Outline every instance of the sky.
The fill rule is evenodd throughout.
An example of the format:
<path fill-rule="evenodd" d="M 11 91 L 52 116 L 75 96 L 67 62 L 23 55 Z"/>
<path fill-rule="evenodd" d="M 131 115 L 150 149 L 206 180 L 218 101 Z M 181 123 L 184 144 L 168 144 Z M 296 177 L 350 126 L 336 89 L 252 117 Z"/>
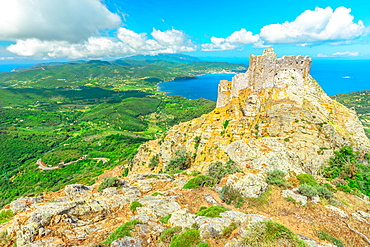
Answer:
<path fill-rule="evenodd" d="M 279 56 L 288 55 L 305 55 L 319 59 L 370 59 L 370 2 L 366 0 L 316 0 L 304 1 L 282 0 L 278 1 L 268 0 L 263 1 L 237 0 L 222 1 L 218 0 L 190 0 L 184 1 L 160 0 L 6 0 L 0 0 L 0 63 L 25 63 L 35 61 L 63 61 L 85 59 L 113 59 L 136 55 L 155 55 L 161 53 L 181 53 L 201 57 L 247 57 L 251 54 L 261 54 L 264 48 L 273 47 Z"/>

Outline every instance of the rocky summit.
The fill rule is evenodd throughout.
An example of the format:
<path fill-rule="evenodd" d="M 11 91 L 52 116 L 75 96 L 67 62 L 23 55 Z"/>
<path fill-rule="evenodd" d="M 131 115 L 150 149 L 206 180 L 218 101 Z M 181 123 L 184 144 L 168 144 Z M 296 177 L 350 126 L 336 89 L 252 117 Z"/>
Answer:
<path fill-rule="evenodd" d="M 165 170 L 167 165 L 180 154 L 185 154 L 191 169 L 202 171 L 206 171 L 211 163 L 216 161 L 225 162 L 231 160 L 241 169 L 255 169 L 263 171 L 270 171 L 274 169 L 279 169 L 286 172 L 291 171 L 297 174 L 304 173 L 315 174 L 321 166 L 326 163 L 334 151 L 345 145 L 353 147 L 359 151 L 364 152 L 369 151 L 370 143 L 355 112 L 333 100 L 328 96 L 310 74 L 311 61 L 310 57 L 294 56 L 285 56 L 278 59 L 272 49 L 266 49 L 261 56 L 250 55 L 250 64 L 247 72 L 237 75 L 230 81 L 219 81 L 217 108 L 210 113 L 189 122 L 179 124 L 168 131 L 162 139 L 151 141 L 141 146 L 137 155 L 134 160 L 135 170 Z M 158 159 L 158 165 L 154 168 L 149 164 L 154 159 Z"/>

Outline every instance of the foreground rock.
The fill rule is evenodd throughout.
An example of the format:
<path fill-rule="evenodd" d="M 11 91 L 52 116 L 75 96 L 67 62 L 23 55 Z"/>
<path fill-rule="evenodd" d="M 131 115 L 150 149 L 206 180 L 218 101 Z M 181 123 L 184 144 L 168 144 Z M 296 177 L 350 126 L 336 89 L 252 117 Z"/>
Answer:
<path fill-rule="evenodd" d="M 194 228 L 199 230 L 199 236 L 202 242 L 207 242 L 212 246 L 240 246 L 243 234 L 247 234 L 250 228 L 259 222 L 267 222 L 281 220 L 285 223 L 284 215 L 289 215 L 289 210 L 295 210 L 294 217 L 288 218 L 290 222 L 298 226 L 306 226 L 297 232 L 306 236 L 310 227 L 320 225 L 319 221 L 314 223 L 308 217 L 313 213 L 308 211 L 306 216 L 299 214 L 301 205 L 296 203 L 285 201 L 286 205 L 279 203 L 280 194 L 291 197 L 294 191 L 288 190 L 281 192 L 277 190 L 277 197 L 271 199 L 272 204 L 263 206 L 268 208 L 261 215 L 259 211 L 263 208 L 248 208 L 248 201 L 240 210 L 222 202 L 218 194 L 209 188 L 205 187 L 193 190 L 183 189 L 178 186 L 179 182 L 190 178 L 182 176 L 176 179 L 168 175 L 144 173 L 135 175 L 122 179 L 122 187 L 109 187 L 97 193 L 98 184 L 88 187 L 77 184 L 66 186 L 65 190 L 56 193 L 47 200 L 41 197 L 33 198 L 20 198 L 8 206 L 16 214 L 11 222 L 0 224 L 0 232 L 6 233 L 9 238 L 6 246 L 12 246 L 15 242 L 19 247 L 64 246 L 97 246 L 107 240 L 108 236 L 119 227 L 128 222 L 136 222 L 128 232 L 132 235 L 119 237 L 106 246 L 170 246 L 171 236 L 160 242 L 162 232 L 171 227 L 179 227 L 182 232 Z M 344 231 L 339 224 L 341 219 L 337 215 L 349 220 L 348 215 L 351 215 L 351 221 L 369 225 L 370 214 L 364 211 L 367 207 L 358 207 L 359 203 L 367 204 L 359 200 L 350 208 L 358 208 L 353 212 L 328 205 L 324 207 L 315 205 L 311 202 L 306 202 L 308 208 L 322 207 L 322 215 L 317 215 L 317 220 L 325 219 L 325 226 L 332 225 Z M 267 188 L 262 175 L 237 173 L 228 176 L 222 180 L 221 184 L 232 186 L 245 194 L 246 198 L 251 195 L 256 199 L 259 191 L 263 191 Z M 201 206 L 210 207 L 216 204 L 227 209 L 217 217 L 201 216 L 196 214 Z M 307 243 L 312 242 L 312 246 L 320 246 L 314 236 L 308 234 Z M 134 210 L 131 206 L 135 200 L 138 205 Z M 275 210 L 286 213 L 276 215 Z M 240 188 L 245 185 L 244 191 Z M 23 206 L 26 201 L 27 207 Z"/>

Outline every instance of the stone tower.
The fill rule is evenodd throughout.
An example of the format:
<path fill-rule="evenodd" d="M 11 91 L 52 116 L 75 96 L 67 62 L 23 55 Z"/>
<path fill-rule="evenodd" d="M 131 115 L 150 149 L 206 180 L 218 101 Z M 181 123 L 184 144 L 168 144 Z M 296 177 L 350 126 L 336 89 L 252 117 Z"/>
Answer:
<path fill-rule="evenodd" d="M 220 82 L 218 89 L 217 107 L 225 106 L 232 98 L 239 97 L 239 91 L 249 88 L 256 91 L 269 88 L 276 86 L 278 72 L 292 70 L 298 72 L 302 78 L 306 78 L 309 75 L 311 66 L 311 60 L 309 57 L 295 56 L 285 56 L 281 58 L 277 58 L 272 48 L 264 49 L 263 55 L 256 56 L 254 55 L 250 55 L 250 62 L 248 70 L 246 73 L 236 75 L 231 82 L 224 80 Z"/>

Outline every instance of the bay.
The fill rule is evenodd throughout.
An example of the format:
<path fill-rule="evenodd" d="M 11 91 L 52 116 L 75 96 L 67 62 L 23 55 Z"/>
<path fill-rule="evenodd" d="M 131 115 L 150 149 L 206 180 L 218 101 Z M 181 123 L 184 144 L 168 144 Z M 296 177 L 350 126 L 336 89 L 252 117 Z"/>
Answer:
<path fill-rule="evenodd" d="M 339 94 L 366 90 L 370 90 L 370 60 L 314 60 L 312 64 L 311 73 L 312 76 L 320 85 L 329 96 Z M 199 76 L 193 79 L 179 80 L 164 82 L 159 84 L 159 90 L 166 92 L 167 95 L 180 95 L 190 99 L 205 98 L 211 100 L 217 100 L 217 88 L 220 80 L 231 80 L 234 74 L 208 74 Z"/>
<path fill-rule="evenodd" d="M 13 69 L 17 67 L 25 67 L 33 65 L 31 64 L 0 64 L 0 71 L 7 72 L 12 72 Z"/>

